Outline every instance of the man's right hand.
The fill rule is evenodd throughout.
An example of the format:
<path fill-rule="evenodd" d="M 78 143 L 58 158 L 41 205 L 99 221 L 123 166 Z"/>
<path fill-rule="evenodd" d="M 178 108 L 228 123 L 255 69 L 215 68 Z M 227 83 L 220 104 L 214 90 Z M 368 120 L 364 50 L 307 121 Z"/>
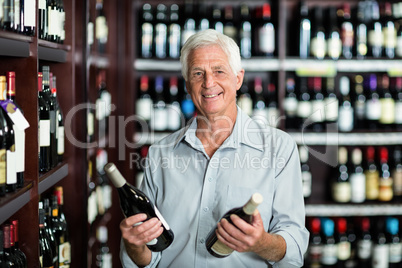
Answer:
<path fill-rule="evenodd" d="M 120 224 L 120 228 L 122 235 L 123 240 L 128 254 L 133 261 L 135 263 L 139 266 L 145 266 L 149 264 L 152 258 L 151 251 L 146 247 L 146 243 L 147 243 L 158 237 L 162 234 L 163 230 L 162 224 L 158 218 L 152 218 L 148 220 L 145 214 L 142 213 L 123 219 Z"/>

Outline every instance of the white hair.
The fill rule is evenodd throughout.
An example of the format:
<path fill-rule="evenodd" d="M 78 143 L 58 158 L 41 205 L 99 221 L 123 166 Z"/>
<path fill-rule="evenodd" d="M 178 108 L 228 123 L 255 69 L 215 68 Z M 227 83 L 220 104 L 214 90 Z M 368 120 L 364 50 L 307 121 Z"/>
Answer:
<path fill-rule="evenodd" d="M 224 52 L 228 58 L 228 61 L 231 68 L 235 75 L 242 70 L 241 63 L 240 51 L 238 46 L 235 41 L 231 38 L 215 30 L 211 29 L 207 29 L 199 32 L 189 37 L 183 46 L 181 50 L 180 62 L 182 67 L 181 71 L 184 79 L 187 81 L 188 75 L 188 57 L 191 52 L 192 51 L 198 48 L 216 45 L 220 47 Z"/>

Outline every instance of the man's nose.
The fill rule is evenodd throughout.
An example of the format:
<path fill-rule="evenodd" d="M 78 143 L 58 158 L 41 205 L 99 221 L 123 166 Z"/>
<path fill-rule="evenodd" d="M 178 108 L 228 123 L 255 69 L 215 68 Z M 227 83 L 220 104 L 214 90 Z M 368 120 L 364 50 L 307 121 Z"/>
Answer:
<path fill-rule="evenodd" d="M 205 88 L 209 88 L 213 86 L 215 82 L 215 80 L 213 75 L 214 74 L 210 72 L 206 72 L 204 76 L 203 85 Z"/>

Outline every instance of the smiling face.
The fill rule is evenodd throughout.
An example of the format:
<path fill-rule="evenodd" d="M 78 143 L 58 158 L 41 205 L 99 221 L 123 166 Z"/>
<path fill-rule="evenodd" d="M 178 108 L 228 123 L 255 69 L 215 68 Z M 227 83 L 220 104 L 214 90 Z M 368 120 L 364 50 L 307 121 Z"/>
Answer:
<path fill-rule="evenodd" d="M 236 103 L 236 92 L 243 83 L 244 70 L 241 70 L 236 76 L 230 67 L 227 56 L 219 46 L 212 45 L 195 49 L 190 54 L 188 60 L 188 81 L 186 81 L 186 86 L 199 113 L 207 118 L 211 118 L 217 116 L 227 116 L 234 120 L 237 112 Z"/>

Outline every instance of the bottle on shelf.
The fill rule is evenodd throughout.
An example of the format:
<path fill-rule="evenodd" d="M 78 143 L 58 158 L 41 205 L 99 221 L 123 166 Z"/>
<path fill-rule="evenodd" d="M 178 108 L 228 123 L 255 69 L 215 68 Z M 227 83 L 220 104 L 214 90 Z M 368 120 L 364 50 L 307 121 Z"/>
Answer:
<path fill-rule="evenodd" d="M 336 242 L 334 235 L 335 229 L 334 221 L 332 219 L 326 218 L 322 218 L 321 221 L 323 247 L 321 259 L 321 264 L 325 267 L 336 267 L 336 265 L 338 261 L 338 250 Z"/>
<path fill-rule="evenodd" d="M 189 37 L 196 33 L 196 23 L 194 17 L 193 5 L 192 1 L 190 2 L 186 1 L 184 8 L 184 12 L 185 16 L 183 28 L 181 34 L 181 45 L 182 47 Z"/>
<path fill-rule="evenodd" d="M 15 20 L 14 5 L 12 1 L 8 0 L 5 0 L 2 7 L 3 9 L 3 22 L 2 20 L 3 25 L 3 29 L 7 31 L 14 31 L 15 24 Z"/>
<path fill-rule="evenodd" d="M 393 179 L 393 195 L 395 200 L 401 200 L 402 198 L 402 151 L 401 146 L 396 146 L 393 151 L 393 156 L 391 172 L 391 176 Z"/>
<path fill-rule="evenodd" d="M 23 25 L 23 29 L 22 29 L 24 34 L 30 36 L 34 36 L 37 28 L 35 27 L 36 25 L 36 1 L 34 0 L 24 0 L 22 6 L 24 7 L 23 12 L 23 20 L 24 24 Z"/>
<path fill-rule="evenodd" d="M 309 86 L 311 93 L 312 91 L 311 97 L 312 95 L 311 102 L 312 110 L 311 114 L 309 118 L 312 124 L 312 127 L 313 131 L 317 132 L 321 132 L 324 130 L 325 112 L 325 107 L 324 96 L 322 92 L 322 78 L 320 77 L 310 77 L 309 80 Z"/>
<path fill-rule="evenodd" d="M 99 138 L 105 137 L 108 132 L 108 121 L 111 110 L 111 95 L 107 87 L 106 80 L 106 71 L 102 68 L 97 75 L 97 79 L 98 94 L 96 102 L 96 118 L 98 122 L 98 130 Z"/>
<path fill-rule="evenodd" d="M 233 39 L 235 42 L 239 44 L 238 39 L 238 26 L 235 22 L 234 20 L 235 16 L 235 12 L 234 8 L 231 4 L 227 4 L 224 8 L 224 14 L 223 23 L 224 21 L 223 29 L 223 33 Z"/>
<path fill-rule="evenodd" d="M 366 120 L 365 116 L 366 110 L 365 104 L 366 106 L 366 97 L 364 93 L 363 82 L 364 80 L 362 75 L 356 75 L 354 78 L 354 91 L 353 96 L 354 118 L 354 124 L 356 129 L 365 129 L 366 125 Z"/>
<path fill-rule="evenodd" d="M 45 212 L 43 208 L 39 208 L 39 257 L 40 267 L 54 267 L 54 261 L 53 263 L 54 258 L 53 253 L 51 249 L 50 243 L 48 239 L 44 225 L 44 216 Z"/>
<path fill-rule="evenodd" d="M 3 123 L 4 127 L 5 146 L 6 152 L 5 156 L 6 162 L 6 192 L 14 192 L 17 187 L 17 176 L 16 163 L 15 140 L 15 136 L 13 123 L 5 110 L 1 109 L 2 114 L 4 119 Z M 6 76 L 0 76 L 0 102 L 5 101 L 6 91 Z"/>
<path fill-rule="evenodd" d="M 40 39 L 45 40 L 47 39 L 47 33 L 48 35 L 47 26 L 47 5 L 46 0 L 38 0 L 38 29 L 39 33 L 38 34 Z"/>
<path fill-rule="evenodd" d="M 397 36 L 395 24 L 392 12 L 392 6 L 391 2 L 387 1 L 385 1 L 382 6 L 382 8 L 381 17 L 382 21 L 383 45 L 383 55 L 390 59 L 391 59 L 395 58 L 395 54 L 396 40 Z"/>
<path fill-rule="evenodd" d="M 0 229 L 0 267 L 4 268 L 6 264 L 5 263 L 5 259 L 4 255 L 5 257 L 4 248 L 4 236 L 3 231 L 4 230 Z"/>
<path fill-rule="evenodd" d="M 315 217 L 310 220 L 310 228 L 309 226 L 310 235 L 308 249 L 305 256 L 305 265 L 302 267 L 318 267 L 322 266 L 320 264 L 322 256 L 323 250 L 323 243 L 321 235 L 321 222 L 320 218 Z"/>
<path fill-rule="evenodd" d="M 7 184 L 7 161 L 6 157 L 7 153 L 6 154 L 7 148 L 8 134 L 6 131 L 8 128 L 6 116 L 5 112 L 1 109 L 0 114 L 0 131 L 1 129 L 0 138 L 0 196 L 4 196 L 6 194 L 7 188 L 6 190 Z M 4 76 L 0 76 L 0 93 L 4 93 L 5 92 L 6 84 L 6 77 Z"/>
<path fill-rule="evenodd" d="M 342 20 L 341 25 L 341 29 L 342 51 L 342 56 L 347 59 L 351 59 L 353 55 L 353 51 L 355 36 L 354 38 L 355 31 L 354 26 L 351 19 L 351 10 L 350 3 L 348 2 L 344 2 L 342 6 L 340 14 L 341 13 L 342 14 L 341 19 Z"/>
<path fill-rule="evenodd" d="M 305 199 L 309 198 L 311 196 L 312 190 L 312 175 L 308 161 L 309 157 L 309 153 L 307 147 L 305 146 L 299 146 L 299 156 L 301 164 L 302 183 L 303 185 L 303 195 Z"/>
<path fill-rule="evenodd" d="M 270 3 L 264 3 L 261 8 L 261 13 L 257 20 L 259 20 L 255 28 L 255 38 L 256 38 L 254 42 L 255 50 L 256 51 L 255 55 L 258 56 L 272 57 L 276 51 L 275 27 L 273 22 L 271 18 L 271 7 Z"/>
<path fill-rule="evenodd" d="M 168 31 L 168 54 L 170 58 L 178 59 L 180 55 L 181 42 L 180 37 L 181 39 L 181 27 L 179 23 L 179 5 L 175 4 L 171 4 L 173 5 L 170 5 L 170 15 Z"/>
<path fill-rule="evenodd" d="M 110 251 L 109 247 L 107 243 L 108 239 L 108 230 L 106 226 L 99 226 L 97 229 L 96 236 L 99 243 L 98 251 L 96 257 L 96 267 L 112 267 L 112 255 Z"/>
<path fill-rule="evenodd" d="M 381 201 L 385 202 L 390 201 L 393 199 L 393 179 L 391 176 L 389 164 L 388 165 L 389 159 L 389 155 L 388 150 L 385 146 L 381 146 L 379 152 L 380 176 L 379 183 L 379 191 L 378 200 Z"/>
<path fill-rule="evenodd" d="M 326 56 L 327 48 L 325 32 L 325 29 L 323 25 L 323 8 L 320 6 L 315 6 L 314 9 L 314 18 L 312 26 L 311 41 L 311 48 L 310 50 L 311 56 L 317 59 L 322 59 Z"/>
<path fill-rule="evenodd" d="M 157 131 L 165 131 L 167 128 L 168 115 L 168 111 L 166 107 L 166 96 L 164 88 L 164 77 L 160 76 L 156 76 L 155 79 L 155 86 L 154 88 L 155 92 L 155 96 L 153 106 L 153 113 L 151 117 L 150 124 L 152 130 Z"/>
<path fill-rule="evenodd" d="M 383 217 L 379 217 L 375 219 L 374 234 L 373 240 L 372 261 L 372 268 L 388 267 L 389 261 L 389 247 L 386 234 L 386 227 L 385 218 Z"/>
<path fill-rule="evenodd" d="M 401 240 L 399 234 L 399 221 L 397 218 L 393 217 L 387 217 L 386 222 L 386 229 L 388 237 L 387 239 L 389 250 L 389 268 L 399 268 L 402 263 L 402 245 Z"/>
<path fill-rule="evenodd" d="M 137 131 L 144 131 L 148 130 L 149 132 L 150 121 L 153 114 L 153 102 L 152 97 L 149 86 L 149 76 L 147 75 L 142 75 L 140 78 L 140 85 L 139 89 L 140 89 L 135 106 L 136 108 L 136 112 L 139 130 Z"/>
<path fill-rule="evenodd" d="M 338 127 L 339 131 L 344 132 L 349 132 L 353 130 L 354 128 L 354 111 L 350 95 L 350 81 L 348 77 L 346 76 L 342 76 L 339 80 L 339 91 L 341 95 L 339 105 L 339 110 Z"/>
<path fill-rule="evenodd" d="M 307 59 L 310 55 L 310 48 L 311 32 L 312 28 L 311 21 L 309 13 L 309 9 L 305 2 L 306 1 L 300 1 L 300 13 L 299 34 L 299 41 L 298 56 L 302 59 Z"/>
<path fill-rule="evenodd" d="M 186 121 L 186 123 L 192 118 L 193 118 L 196 113 L 195 108 L 195 106 L 191 98 L 190 94 L 189 94 L 185 85 L 185 83 L 183 83 L 183 93 L 181 101 L 181 106 L 182 112 Z"/>
<path fill-rule="evenodd" d="M 65 144 L 65 139 L 64 124 L 63 113 L 59 104 L 57 96 L 56 79 L 55 75 L 54 77 L 53 75 L 53 87 L 51 90 L 52 94 L 51 96 L 53 99 L 56 105 L 56 130 L 57 150 L 58 160 L 57 160 L 59 163 L 63 161 L 64 152 Z"/>
<path fill-rule="evenodd" d="M 370 1 L 369 7 L 370 9 L 370 22 L 368 26 L 368 55 L 374 58 L 381 58 L 383 54 L 382 55 L 383 43 L 384 43 L 383 36 L 383 32 L 382 25 L 380 20 L 380 16 L 379 5 L 376 1 Z"/>
<path fill-rule="evenodd" d="M 370 228 L 371 224 L 370 222 L 370 218 L 366 217 L 362 217 L 364 218 L 361 218 L 359 226 L 360 226 L 359 230 L 359 234 L 357 240 L 357 255 L 356 253 L 358 267 L 369 267 L 371 266 L 371 262 L 373 243 L 372 236 Z"/>
<path fill-rule="evenodd" d="M 383 129 L 391 129 L 395 121 L 395 101 L 390 91 L 390 79 L 388 75 L 387 74 L 383 74 L 381 78 L 381 82 L 379 98 L 381 109 L 380 117 L 379 119 L 379 123 Z"/>
<path fill-rule="evenodd" d="M 283 107 L 286 118 L 285 119 L 286 129 L 293 129 L 297 128 L 297 116 L 298 102 L 297 98 L 296 91 L 295 79 L 292 77 L 288 77 L 286 80 L 286 91 L 283 103 Z"/>
<path fill-rule="evenodd" d="M 267 91 L 266 102 L 267 112 L 266 117 L 267 115 L 267 121 L 268 125 L 274 127 L 278 127 L 280 118 L 278 106 L 277 97 L 276 85 L 272 82 L 271 82 L 267 84 Z"/>
<path fill-rule="evenodd" d="M 174 236 L 173 232 L 163 217 L 157 209 L 153 204 L 151 200 L 142 192 L 127 182 L 113 163 L 108 163 L 104 168 L 107 175 L 117 189 L 119 196 L 120 204 L 123 214 L 127 217 L 137 214 L 141 213 L 145 213 L 148 219 L 156 217 L 162 222 L 162 226 L 164 229 L 161 235 L 148 243 L 147 246 L 151 251 L 161 251 L 165 249 L 173 242 Z"/>
<path fill-rule="evenodd" d="M 239 91 L 238 90 L 237 104 L 242 110 L 244 112 L 248 115 L 251 116 L 253 111 L 253 103 L 249 89 L 248 85 L 248 81 L 246 77 L 245 79 Z"/>
<path fill-rule="evenodd" d="M 45 172 L 50 170 L 50 159 L 51 155 L 50 150 L 50 109 L 49 105 L 44 97 L 43 92 L 43 76 L 42 72 L 38 72 L 38 99 L 39 121 L 39 148 L 40 146 L 39 153 L 39 172 Z"/>
<path fill-rule="evenodd" d="M 239 41 L 240 53 L 242 58 L 251 58 L 252 54 L 252 26 L 250 22 L 250 12 L 249 8 L 247 4 L 242 4 L 240 7 L 240 22 L 239 37 Z"/>
<path fill-rule="evenodd" d="M 375 158 L 375 148 L 372 146 L 368 146 L 366 149 L 365 159 L 366 161 L 364 169 L 365 169 L 364 174 L 365 172 L 366 180 L 366 199 L 369 200 L 374 201 L 372 200 L 377 200 L 379 195 L 379 171 Z"/>
<path fill-rule="evenodd" d="M 57 43 L 59 41 L 60 37 L 60 32 L 59 25 L 60 27 L 59 18 L 59 12 L 56 0 L 47 0 L 47 22 L 48 34 L 47 39 L 48 41 Z"/>
<path fill-rule="evenodd" d="M 367 56 L 368 50 L 368 42 L 367 37 L 368 31 L 367 26 L 369 22 L 369 17 L 367 5 L 368 5 L 368 2 L 364 1 L 360 1 L 358 2 L 356 18 L 357 22 L 355 28 L 356 29 L 355 34 L 355 52 L 354 52 L 358 60 L 359 59 L 363 59 Z"/>
<path fill-rule="evenodd" d="M 232 223 L 230 216 L 233 214 L 238 216 L 247 222 L 252 223 L 253 215 L 257 207 L 262 203 L 263 199 L 262 195 L 258 193 L 254 193 L 245 205 L 231 209 L 222 216 L 220 220 L 225 219 L 231 223 Z M 212 228 L 206 239 L 206 247 L 209 253 L 213 256 L 219 258 L 223 258 L 229 256 L 234 250 L 221 243 L 217 236 L 216 231 L 217 227 L 214 228 Z"/>
<path fill-rule="evenodd" d="M 339 114 L 339 102 L 338 97 L 335 91 L 335 78 L 333 77 L 327 77 L 326 80 L 325 86 L 324 107 L 324 113 L 326 129 L 327 131 L 331 131 L 337 123 L 338 122 Z"/>
<path fill-rule="evenodd" d="M 140 46 L 141 51 L 140 56 L 143 58 L 152 58 L 153 56 L 153 37 L 154 33 L 153 18 L 153 12 L 152 7 L 149 3 L 145 3 L 142 7 L 141 31 Z"/>
<path fill-rule="evenodd" d="M 97 47 L 97 51 L 100 53 L 105 53 L 106 51 L 106 47 L 108 39 L 108 27 L 107 20 L 106 18 L 104 9 L 103 0 L 96 0 L 96 8 L 95 29 L 95 35 Z"/>
<path fill-rule="evenodd" d="M 11 244 L 13 239 L 12 237 L 11 230 L 12 228 L 10 224 L 4 224 L 2 230 L 3 228 L 4 240 L 4 253 L 5 267 L 18 267 L 19 263 L 12 251 Z"/>
<path fill-rule="evenodd" d="M 265 126 L 267 122 L 267 112 L 264 95 L 263 88 L 262 79 L 259 75 L 254 78 L 254 86 L 253 103 L 253 107 L 252 118 L 258 123 L 262 125 L 263 126 Z"/>
<path fill-rule="evenodd" d="M 56 268 L 59 262 L 59 250 L 55 235 L 52 228 L 52 209 L 50 205 L 50 201 L 49 198 L 45 198 L 43 201 L 39 202 L 39 208 L 43 209 L 44 211 L 44 227 L 49 245 L 53 254 L 53 259 L 52 263 Z"/>
<path fill-rule="evenodd" d="M 23 187 L 24 183 L 25 159 L 25 130 L 19 127 L 19 125 L 13 119 L 13 127 L 15 138 L 15 150 L 16 158 L 15 167 L 17 174 L 17 187 L 19 188 Z M 15 72 L 7 72 L 7 88 L 6 99 L 11 102 L 22 112 L 20 106 L 16 103 L 15 99 L 16 91 L 16 76 Z"/>
<path fill-rule="evenodd" d="M 223 29 L 222 14 L 221 8 L 219 5 L 215 4 L 213 5 L 212 14 L 212 21 L 211 28 L 216 30 L 217 31 L 221 33 L 223 33 Z"/>
<path fill-rule="evenodd" d="M 155 46 L 155 54 L 156 58 L 162 59 L 166 58 L 167 54 L 168 32 L 167 21 L 168 23 L 167 12 L 167 6 L 161 3 L 157 5 L 156 11 L 156 15 L 155 34 L 155 40 L 154 38 Z"/>
<path fill-rule="evenodd" d="M 210 28 L 210 18 L 211 10 L 210 10 L 208 5 L 204 3 L 200 3 L 198 6 L 198 14 L 199 16 L 198 25 L 196 25 L 196 30 L 198 31 L 202 31 Z"/>
<path fill-rule="evenodd" d="M 311 98 L 307 85 L 307 78 L 305 77 L 299 77 L 299 85 L 298 96 L 297 115 L 298 125 L 300 130 L 303 131 L 307 129 L 308 127 L 306 121 L 309 117 L 311 115 L 312 109 L 312 105 L 310 99 Z"/>
<path fill-rule="evenodd" d="M 352 167 L 350 171 L 351 196 L 351 202 L 354 203 L 361 203 L 365 201 L 366 197 L 366 178 L 364 174 L 364 170 L 362 164 L 363 157 L 362 150 L 357 147 L 352 150 L 351 157 L 352 162 L 351 160 Z"/>
<path fill-rule="evenodd" d="M 179 129 L 182 125 L 182 117 L 179 100 L 178 81 L 178 77 L 176 76 L 172 76 L 170 77 L 169 88 L 169 99 L 167 105 L 167 119 L 168 117 L 167 125 L 167 129 L 170 131 L 175 131 Z"/>
<path fill-rule="evenodd" d="M 397 77 L 393 80 L 394 82 L 393 88 L 393 92 L 395 103 L 395 117 L 394 115 L 395 121 L 395 129 L 398 130 L 402 130 L 402 77 Z M 401 11 L 402 9 L 402 4 L 401 6 Z"/>
<path fill-rule="evenodd" d="M 348 152 L 345 146 L 338 149 L 338 174 L 332 186 L 332 196 L 334 201 L 340 203 L 346 203 L 351 201 L 351 187 L 348 168 L 347 166 L 348 162 Z"/>
<path fill-rule="evenodd" d="M 347 232 L 348 228 L 348 224 L 346 219 L 342 217 L 336 219 L 336 234 L 335 239 L 337 246 L 338 250 L 337 251 L 338 267 L 346 267 L 346 263 L 350 260 L 351 256 L 352 248 L 351 242 L 349 240 Z"/>
<path fill-rule="evenodd" d="M 69 266 L 71 262 L 71 247 L 68 229 L 68 225 L 65 214 L 63 209 L 64 201 L 63 187 L 58 186 L 54 188 L 53 196 L 57 197 L 52 200 L 57 203 L 53 207 L 53 216 L 56 217 L 55 207 L 57 210 L 58 223 L 57 230 L 53 229 L 55 233 L 58 244 L 59 260 L 59 266 L 61 267 L 65 266 Z"/>
<path fill-rule="evenodd" d="M 366 85 L 367 89 L 366 98 L 366 108 L 365 113 L 366 117 L 366 121 L 368 125 L 368 129 L 373 130 L 379 129 L 378 128 L 378 123 L 381 116 L 381 103 L 379 99 L 379 96 L 377 86 L 377 75 L 375 74 L 370 74 L 365 80 Z"/>
<path fill-rule="evenodd" d="M 14 254 L 17 256 L 21 263 L 23 268 L 27 268 L 27 261 L 26 256 L 23 251 L 19 248 L 19 221 L 17 220 L 12 220 L 11 224 L 14 226 Z"/>
<path fill-rule="evenodd" d="M 337 7 L 332 6 L 328 8 L 329 15 L 328 24 L 326 28 L 327 33 L 325 38 L 327 43 L 326 48 L 327 46 L 327 53 L 328 57 L 334 60 L 338 60 L 342 53 L 343 55 L 344 37 L 344 31 L 345 31 L 343 23 L 341 25 L 341 31 L 338 27 Z"/>

